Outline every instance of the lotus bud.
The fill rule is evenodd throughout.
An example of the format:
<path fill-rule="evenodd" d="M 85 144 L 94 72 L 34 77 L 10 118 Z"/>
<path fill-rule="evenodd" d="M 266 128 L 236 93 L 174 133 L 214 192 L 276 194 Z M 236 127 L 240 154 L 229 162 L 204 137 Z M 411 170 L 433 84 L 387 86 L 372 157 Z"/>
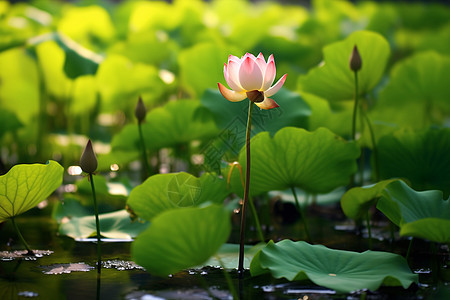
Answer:
<path fill-rule="evenodd" d="M 91 140 L 89 140 L 81 156 L 80 161 L 80 166 L 82 170 L 86 173 L 92 174 L 96 171 L 98 163 L 97 164 L 97 159 L 93 149 Z"/>
<path fill-rule="evenodd" d="M 359 53 L 356 45 L 355 45 L 352 52 L 350 56 L 349 65 L 351 70 L 355 72 L 360 70 L 362 66 L 362 62 L 361 57 Z"/>
<path fill-rule="evenodd" d="M 247 96 L 247 98 L 251 101 L 255 103 L 259 103 L 264 101 L 264 93 L 260 91 L 256 90 L 251 90 L 253 91 L 246 92 Z"/>
<path fill-rule="evenodd" d="M 139 97 L 139 99 L 135 109 L 135 115 L 138 121 L 138 123 L 142 123 L 145 119 L 147 111 L 146 112 L 146 108 L 141 97 Z"/>

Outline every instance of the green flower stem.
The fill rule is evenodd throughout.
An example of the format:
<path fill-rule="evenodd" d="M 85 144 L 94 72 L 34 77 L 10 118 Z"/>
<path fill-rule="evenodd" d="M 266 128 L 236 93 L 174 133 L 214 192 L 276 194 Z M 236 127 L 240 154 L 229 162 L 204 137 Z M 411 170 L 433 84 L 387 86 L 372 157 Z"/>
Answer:
<path fill-rule="evenodd" d="M 241 213 L 240 241 L 238 269 L 239 275 L 242 279 L 244 271 L 244 249 L 245 227 L 245 223 L 246 209 L 249 196 L 250 178 L 250 158 L 251 160 L 250 151 L 251 124 L 252 118 L 253 102 L 249 100 L 249 105 L 247 125 L 246 134 L 246 173 L 244 193 L 243 203 Z"/>
<path fill-rule="evenodd" d="M 378 152 L 376 144 L 375 136 L 374 134 L 373 127 L 370 120 L 367 115 L 364 111 L 360 111 L 362 112 L 362 115 L 366 122 L 368 126 L 372 144 L 374 158 L 375 172 L 375 180 L 378 182 L 380 180 L 379 169 L 378 156 Z"/>
<path fill-rule="evenodd" d="M 406 255 L 406 257 L 405 257 L 407 261 L 409 261 L 412 247 L 414 239 L 414 237 L 411 237 L 408 247 Z"/>
<path fill-rule="evenodd" d="M 370 215 L 369 211 L 367 211 L 366 216 L 366 221 L 368 232 L 368 236 L 369 250 L 372 250 L 372 237 L 371 230 L 370 219 Z"/>
<path fill-rule="evenodd" d="M 309 242 L 311 242 L 311 237 L 310 235 L 308 223 L 306 218 L 306 214 L 303 209 L 299 203 L 297 195 L 294 187 L 291 187 L 292 192 L 294 197 L 296 206 L 301 215 L 302 220 L 303 222 L 307 240 Z"/>
<path fill-rule="evenodd" d="M 250 208 L 254 217 L 256 227 L 258 235 L 259 240 L 262 242 L 266 241 L 265 240 L 264 235 L 263 235 L 260 223 L 258 216 L 252 197 L 249 197 L 249 200 Z"/>
<path fill-rule="evenodd" d="M 147 151 L 144 138 L 143 136 L 142 127 L 140 122 L 138 122 L 138 126 L 140 139 L 142 152 L 142 157 L 143 163 L 146 171 L 146 177 L 148 177 L 150 173 L 150 167 L 148 163 L 147 155 Z"/>
<path fill-rule="evenodd" d="M 358 78 L 357 71 L 354 71 L 355 92 L 354 98 L 355 97 L 353 114 L 352 125 L 352 140 L 356 140 L 356 122 L 357 114 L 359 103 L 359 99 L 358 82 Z"/>
<path fill-rule="evenodd" d="M 11 220 L 15 230 L 19 237 L 21 241 L 24 245 L 28 252 L 27 251 L 27 255 L 29 255 L 34 256 L 34 252 L 33 252 L 28 244 L 25 240 L 18 227 L 15 221 L 15 218 L 13 217 L 12 216 Z"/>
<path fill-rule="evenodd" d="M 94 208 L 96 224 L 97 242 L 97 270 L 98 276 L 100 275 L 101 271 L 101 244 L 100 229 L 99 218 L 98 207 L 96 197 L 95 188 L 92 173 L 89 173 L 89 177 L 91 184 L 92 192 L 93 196 Z"/>

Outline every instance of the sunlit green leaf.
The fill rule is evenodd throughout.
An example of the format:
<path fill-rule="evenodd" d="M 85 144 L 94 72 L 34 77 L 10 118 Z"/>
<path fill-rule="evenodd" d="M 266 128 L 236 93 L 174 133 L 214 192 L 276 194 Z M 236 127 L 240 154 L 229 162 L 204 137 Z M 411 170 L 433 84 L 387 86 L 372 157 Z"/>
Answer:
<path fill-rule="evenodd" d="M 105 60 L 100 65 L 96 75 L 98 87 L 102 99 L 108 106 L 106 109 L 110 111 L 116 109 L 124 109 L 129 107 L 131 103 L 136 103 L 140 95 L 144 100 L 148 98 L 152 101 L 160 100 L 165 88 L 165 85 L 159 76 L 158 71 L 154 66 L 141 63 L 133 63 L 127 58 L 123 56 L 115 54 L 107 55 Z"/>
<path fill-rule="evenodd" d="M 180 207 L 195 206 L 208 201 L 218 203 L 224 200 L 229 193 L 225 181 L 214 175 L 206 173 L 199 178 L 184 172 L 179 173 L 159 174 L 150 177 L 143 183 L 132 190 L 128 199 L 127 204 L 138 216 L 146 220 L 151 220 L 159 214 L 167 210 Z"/>
<path fill-rule="evenodd" d="M 1 82 L 0 87 L 0 96 L 2 108 L 15 112 L 20 121 L 28 124 L 32 117 L 38 113 L 39 107 L 39 99 L 40 95 L 38 73 L 36 64 L 23 48 L 16 48 L 0 53 L 0 78 Z"/>
<path fill-rule="evenodd" d="M 131 254 L 134 261 L 145 268 L 150 273 L 161 276 L 166 276 L 184 269 L 200 265 L 217 252 L 219 248 L 227 240 L 231 230 L 230 213 L 224 209 L 222 205 L 211 205 L 202 208 L 196 207 L 188 207 L 171 210 L 162 213 L 154 218 L 149 228 L 137 237 L 137 239 L 132 243 Z"/>
<path fill-rule="evenodd" d="M 267 131 L 260 133 L 251 139 L 251 166 L 250 193 L 254 195 L 273 190 L 283 190 L 293 187 L 298 187 L 310 193 L 326 193 L 340 186 L 347 184 L 351 175 L 356 171 L 356 160 L 359 156 L 360 150 L 355 143 L 346 141 L 325 128 L 320 128 L 313 132 L 298 128 L 286 127 L 277 132 L 272 139 Z M 234 169 L 232 185 L 233 189 L 242 190 L 238 172 Z M 245 170 L 246 153 L 244 149 L 240 152 L 239 161 Z"/>
<path fill-rule="evenodd" d="M 210 112 L 203 108 L 198 101 L 188 100 L 180 100 L 167 103 L 165 106 L 151 110 L 147 115 L 146 122 L 142 126 L 143 133 L 147 149 L 151 149 L 155 150 L 165 147 L 172 147 L 181 144 L 187 143 L 197 139 L 205 139 L 216 135 L 218 131 Z M 140 150 L 140 144 L 139 133 L 137 125 L 128 125 L 117 135 L 113 138 L 112 145 L 113 149 L 120 150 Z"/>
<path fill-rule="evenodd" d="M 251 263 L 250 270 L 253 276 L 269 272 L 276 278 L 285 278 L 291 281 L 308 279 L 318 285 L 333 289 L 342 293 L 347 293 L 363 289 L 376 290 L 382 285 L 393 286 L 401 286 L 406 289 L 413 283 L 418 281 L 418 275 L 411 272 L 405 259 L 399 255 L 387 252 L 369 251 L 361 253 L 330 249 L 322 245 L 311 245 L 303 241 L 295 242 L 284 240 L 275 244 L 271 240 L 266 247 L 256 254 Z"/>
<path fill-rule="evenodd" d="M 55 161 L 50 161 L 46 164 L 16 165 L 5 175 L 0 176 L 0 222 L 9 218 L 14 217 L 32 208 L 48 197 L 57 188 L 61 185 L 63 173 L 64 169 Z"/>
<path fill-rule="evenodd" d="M 341 205 L 342 209 L 346 216 L 352 219 L 359 219 L 365 216 L 371 206 L 375 204 L 378 200 L 386 186 L 397 179 L 390 179 L 381 181 L 375 184 L 361 187 L 356 187 L 352 188 L 345 193 L 341 199 Z"/>
<path fill-rule="evenodd" d="M 229 53 L 226 52 L 225 49 L 214 44 L 209 43 L 197 44 L 191 48 L 184 50 L 179 54 L 180 78 L 182 86 L 193 96 L 200 97 L 207 88 L 216 88 L 218 82 L 223 82 L 223 65 L 227 60 Z"/>
<path fill-rule="evenodd" d="M 450 193 L 450 155 L 450 129 L 430 129 L 417 132 L 406 130 L 401 130 L 385 136 L 380 139 L 378 143 L 378 150 L 380 173 L 381 177 L 386 179 L 396 177 L 404 179 L 409 182 L 414 189 L 419 190 L 439 189 L 443 191 L 446 198 Z"/>
<path fill-rule="evenodd" d="M 385 188 L 379 201 L 376 207 L 385 214 L 392 222 L 400 227 L 400 234 L 403 235 L 418 237 L 441 243 L 450 243 L 450 200 L 443 200 L 443 196 L 441 191 L 434 190 L 418 192 L 410 188 L 407 184 L 402 181 L 394 181 Z"/>
<path fill-rule="evenodd" d="M 392 70 L 390 76 L 390 81 L 381 92 L 377 104 L 372 113 L 372 119 L 389 124 L 394 124 L 398 127 L 425 128 L 432 124 L 442 124 L 446 119 L 450 111 L 450 105 L 448 99 L 450 92 L 450 86 L 447 79 L 447 71 L 450 67 L 450 57 L 428 51 L 430 52 L 418 53 L 396 64 Z"/>
<path fill-rule="evenodd" d="M 327 46 L 323 49 L 324 57 L 324 63 L 317 67 L 309 71 L 307 75 L 299 78 L 299 86 L 302 91 L 314 94 L 330 101 L 345 100 L 351 100 L 354 96 L 354 76 L 349 67 L 349 58 L 353 48 L 356 44 L 362 59 L 362 69 L 358 72 L 359 88 L 360 94 L 364 94 L 373 89 L 380 80 L 390 54 L 390 50 L 388 42 L 380 35 L 376 33 L 367 31 L 356 31 L 344 40 Z"/>
<path fill-rule="evenodd" d="M 148 222 L 144 223 L 141 223 L 137 221 L 132 222 L 127 210 L 120 210 L 114 212 L 102 214 L 99 215 L 100 228 L 100 232 L 103 237 L 121 239 L 131 239 L 139 234 L 149 226 Z M 96 228 L 95 215 L 90 215 L 92 216 L 73 217 L 68 221 L 64 221 L 59 228 L 59 234 L 66 235 L 75 239 L 83 239 L 96 234 Z"/>

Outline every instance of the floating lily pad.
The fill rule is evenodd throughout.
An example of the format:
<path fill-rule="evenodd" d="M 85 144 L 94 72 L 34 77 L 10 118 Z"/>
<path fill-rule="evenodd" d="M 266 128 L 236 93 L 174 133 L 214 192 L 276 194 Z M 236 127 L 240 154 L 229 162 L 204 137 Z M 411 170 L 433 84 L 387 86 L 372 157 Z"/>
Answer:
<path fill-rule="evenodd" d="M 366 31 L 358 31 L 353 33 L 343 41 L 334 43 L 323 48 L 324 58 L 324 62 L 316 68 L 310 70 L 308 74 L 299 78 L 299 87 L 303 91 L 317 95 L 330 101 L 347 100 L 353 99 L 354 95 L 354 76 L 349 67 L 349 58 L 353 48 L 356 44 L 362 59 L 362 69 L 358 71 L 359 89 L 360 94 L 365 94 L 374 88 L 380 80 L 384 72 L 385 67 L 390 54 L 390 49 L 389 44 L 383 36 L 374 32 Z"/>
<path fill-rule="evenodd" d="M 357 169 L 356 161 L 360 153 L 359 147 L 353 142 L 347 142 L 326 128 L 320 128 L 312 133 L 299 128 L 286 127 L 277 132 L 272 139 L 268 132 L 262 132 L 251 139 L 251 175 L 250 194 L 255 195 L 274 190 L 283 190 L 293 187 L 298 187 L 312 194 L 327 193 L 340 186 L 347 184 L 350 177 Z M 242 191 L 239 171 L 233 170 L 232 186 L 233 190 Z M 245 170 L 245 148 L 240 152 L 239 161 Z"/>
<path fill-rule="evenodd" d="M 165 106 L 152 110 L 147 114 L 146 121 L 142 126 L 143 133 L 147 148 L 155 150 L 165 147 L 172 147 L 176 145 L 190 142 L 199 139 L 205 139 L 216 135 L 218 131 L 210 112 L 203 108 L 198 101 L 186 100 L 168 102 Z M 111 144 L 114 150 L 132 150 L 141 149 L 140 144 L 138 128 L 134 123 L 126 126 L 118 135 L 114 136 L 113 140 Z"/>
<path fill-rule="evenodd" d="M 165 276 L 187 268 L 197 266 L 202 264 L 218 251 L 228 238 L 231 230 L 230 213 L 220 205 L 213 204 L 202 208 L 196 207 L 188 207 L 175 209 L 164 212 L 154 218 L 151 225 L 146 231 L 139 235 L 132 245 L 131 252 L 133 260 L 139 265 L 143 266 L 150 273 L 161 276 Z"/>
<path fill-rule="evenodd" d="M 330 249 L 322 245 L 311 245 L 303 241 L 295 242 L 284 240 L 275 244 L 271 241 L 261 250 L 256 254 L 251 263 L 250 269 L 252 276 L 269 273 L 276 278 L 285 278 L 290 281 L 308 279 L 318 285 L 333 289 L 339 292 L 346 293 L 362 289 L 377 290 L 381 285 L 394 286 L 401 286 L 406 289 L 413 283 L 418 283 L 418 275 L 411 272 L 405 259 L 399 255 L 387 252 L 367 251 L 361 253 Z"/>
<path fill-rule="evenodd" d="M 450 243 L 450 200 L 443 200 L 443 195 L 441 191 L 434 190 L 419 192 L 415 191 L 402 181 L 396 181 L 391 183 L 385 188 L 379 201 L 376 207 L 381 211 L 395 224 L 400 227 L 400 235 L 417 237 L 441 243 Z"/>
<path fill-rule="evenodd" d="M 191 206 L 195 206 L 208 201 L 218 203 L 224 200 L 229 193 L 227 189 L 226 181 L 212 174 L 206 173 L 199 178 L 184 172 L 179 173 L 159 174 L 150 177 L 143 183 L 132 190 L 128 199 L 127 204 L 138 216 L 146 220 L 151 220 L 156 216 L 166 210 L 182 207 Z"/>
<path fill-rule="evenodd" d="M 405 179 L 416 190 L 425 190 L 438 189 L 443 191 L 446 198 L 450 193 L 450 155 L 450 128 L 443 129 L 430 129 L 417 132 L 409 130 L 401 130 L 385 136 L 380 139 L 378 143 L 378 152 L 380 172 L 380 176 L 385 179 L 393 178 L 395 177 Z"/>
<path fill-rule="evenodd" d="M 367 212 L 371 206 L 375 205 L 378 200 L 381 196 L 384 189 L 387 185 L 398 179 L 392 179 L 390 180 L 384 180 L 372 185 L 365 186 L 361 187 L 355 187 L 349 190 L 345 193 L 341 199 L 341 205 L 342 209 L 346 216 L 350 218 L 355 220 L 364 217 Z"/>
<path fill-rule="evenodd" d="M 130 240 L 146 229 L 149 222 L 143 223 L 131 220 L 130 216 L 126 210 L 120 210 L 115 212 L 107 213 L 99 215 L 101 234 L 104 237 L 114 239 L 121 239 Z M 96 228 L 95 217 L 93 214 L 92 216 L 76 217 L 71 218 L 68 222 L 62 223 L 59 229 L 59 234 L 66 235 L 75 239 L 83 239 L 96 234 Z"/>
<path fill-rule="evenodd" d="M 14 166 L 7 174 L 0 176 L 0 222 L 23 213 L 32 208 L 52 194 L 62 183 L 64 169 L 56 161 L 50 161 L 45 164 L 32 164 L 28 165 L 24 164 Z"/>

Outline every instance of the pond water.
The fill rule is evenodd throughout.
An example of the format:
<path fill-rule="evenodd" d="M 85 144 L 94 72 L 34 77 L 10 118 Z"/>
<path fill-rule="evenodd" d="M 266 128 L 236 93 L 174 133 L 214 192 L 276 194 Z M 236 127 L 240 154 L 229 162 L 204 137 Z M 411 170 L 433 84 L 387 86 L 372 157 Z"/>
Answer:
<path fill-rule="evenodd" d="M 233 294 L 240 299 L 408 299 L 437 299 L 448 296 L 449 287 L 448 250 L 444 246 L 438 247 L 436 256 L 432 254 L 430 244 L 424 241 L 415 240 L 411 260 L 412 270 L 419 274 L 421 283 L 406 290 L 396 287 L 382 287 L 376 292 L 360 291 L 349 294 L 338 294 L 332 290 L 319 287 L 308 281 L 292 282 L 267 276 L 251 277 L 248 271 L 240 281 L 235 270 L 227 272 L 232 286 L 231 290 L 222 269 L 211 267 L 184 271 L 165 278 L 153 276 L 131 261 L 130 254 L 130 242 L 106 242 L 102 244 L 102 252 L 103 266 L 100 280 L 97 280 L 96 263 L 96 244 L 88 241 L 78 243 L 70 238 L 56 235 L 57 225 L 55 221 L 49 218 L 25 214 L 16 220 L 29 244 L 35 249 L 48 250 L 39 253 L 38 257 L 12 257 L 13 250 L 22 249 L 20 243 L 10 240 L 16 236 L 9 222 L 2 225 L 0 240 L 0 299 L 140 299 L 144 300 L 167 299 L 233 299 Z M 309 212 L 312 234 L 315 243 L 320 243 L 332 248 L 360 251 L 368 250 L 367 240 L 355 234 L 353 225 L 331 214 L 333 206 L 328 211 Z M 387 239 L 379 240 L 389 235 L 385 226 L 374 227 L 374 250 L 385 250 L 404 255 L 409 242 L 403 239 L 392 244 Z M 298 221 L 268 228 L 266 234 L 275 240 L 295 236 L 294 232 L 302 233 L 302 224 Z M 440 264 L 440 276 L 434 276 L 430 269 L 433 264 Z M 247 235 L 250 242 L 256 238 L 256 233 L 250 230 Z M 322 217 L 330 212 L 327 218 Z M 301 234 L 297 234 L 301 240 Z"/>

